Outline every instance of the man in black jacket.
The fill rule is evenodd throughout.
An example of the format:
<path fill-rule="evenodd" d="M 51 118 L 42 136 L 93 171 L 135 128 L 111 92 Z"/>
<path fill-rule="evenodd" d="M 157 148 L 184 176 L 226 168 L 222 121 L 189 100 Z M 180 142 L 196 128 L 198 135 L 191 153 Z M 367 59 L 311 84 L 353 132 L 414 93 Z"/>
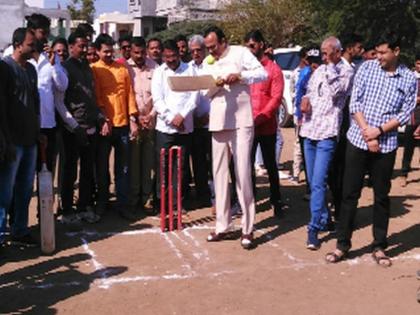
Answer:
<path fill-rule="evenodd" d="M 101 218 L 93 212 L 93 201 L 92 194 L 94 170 L 95 152 L 97 130 L 97 126 L 101 126 L 105 121 L 104 117 L 96 105 L 92 71 L 86 59 L 86 55 L 88 42 L 84 33 L 77 31 L 70 35 L 68 40 L 70 51 L 70 58 L 63 63 L 63 67 L 66 69 L 69 81 L 68 88 L 66 91 L 64 102 L 68 110 L 78 124 L 74 127 L 66 126 L 62 133 L 64 150 L 64 155 L 62 185 L 61 191 L 63 214 L 62 222 L 66 224 L 78 224 L 80 217 L 90 223 L 96 222 Z M 80 157 L 79 196 L 77 208 L 78 214 L 74 213 L 73 206 L 74 183 L 77 177 L 77 162 Z"/>

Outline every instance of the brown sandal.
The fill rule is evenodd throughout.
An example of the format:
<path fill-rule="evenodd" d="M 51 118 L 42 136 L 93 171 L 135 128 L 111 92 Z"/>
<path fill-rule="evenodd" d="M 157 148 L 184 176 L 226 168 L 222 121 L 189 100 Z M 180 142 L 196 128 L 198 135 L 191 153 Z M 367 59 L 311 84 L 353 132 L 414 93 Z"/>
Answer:
<path fill-rule="evenodd" d="M 326 254 L 325 259 L 327 263 L 331 263 L 334 264 L 344 260 L 347 256 L 348 252 L 345 252 L 340 250 L 340 252 L 343 254 L 339 255 L 335 252 L 330 252 Z M 328 257 L 330 257 L 333 259 L 328 259 Z"/>
<path fill-rule="evenodd" d="M 382 267 L 387 268 L 392 266 L 392 262 L 390 258 L 391 257 L 386 256 L 385 252 L 381 249 L 377 249 L 372 252 L 372 257 L 376 263 L 378 265 Z M 382 252 L 383 254 L 383 256 L 378 256 L 377 254 L 378 252 Z"/>

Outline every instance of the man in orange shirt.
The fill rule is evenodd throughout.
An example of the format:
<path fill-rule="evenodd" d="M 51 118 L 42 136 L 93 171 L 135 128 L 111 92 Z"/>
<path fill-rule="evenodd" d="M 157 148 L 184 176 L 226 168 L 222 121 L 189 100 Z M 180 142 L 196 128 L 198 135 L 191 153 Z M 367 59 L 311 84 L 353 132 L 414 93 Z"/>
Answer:
<path fill-rule="evenodd" d="M 109 179 L 108 175 L 110 150 L 114 146 L 114 174 L 116 189 L 117 200 L 120 215 L 129 220 L 134 220 L 136 216 L 128 209 L 129 181 L 129 175 L 128 171 L 129 159 L 129 142 L 130 138 L 135 138 L 138 134 L 138 130 L 137 119 L 138 113 L 133 90 L 129 73 L 126 67 L 114 61 L 113 56 L 114 51 L 113 49 L 114 41 L 108 34 L 100 34 L 95 41 L 95 44 L 100 60 L 92 65 L 93 74 L 94 74 L 97 103 L 106 118 L 106 122 L 101 129 L 98 142 L 97 157 L 97 183 L 98 187 L 96 211 L 99 215 L 103 214 L 106 208 L 109 197 Z"/>

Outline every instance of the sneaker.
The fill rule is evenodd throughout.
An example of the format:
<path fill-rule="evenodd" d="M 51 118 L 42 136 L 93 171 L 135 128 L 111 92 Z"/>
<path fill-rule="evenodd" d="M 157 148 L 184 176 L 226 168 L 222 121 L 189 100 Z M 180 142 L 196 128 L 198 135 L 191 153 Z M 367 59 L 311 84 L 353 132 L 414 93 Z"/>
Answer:
<path fill-rule="evenodd" d="M 321 243 L 319 239 L 318 238 L 318 232 L 314 230 L 309 230 L 308 232 L 307 249 L 312 250 L 317 250 L 321 247 Z"/>
<path fill-rule="evenodd" d="M 88 223 L 92 224 L 97 222 L 101 219 L 100 215 L 96 214 L 91 207 L 87 207 L 85 211 L 80 212 L 78 215 L 79 219 L 80 219 Z"/>
<path fill-rule="evenodd" d="M 12 236 L 11 239 L 11 244 L 13 245 L 31 247 L 37 247 L 39 244 L 39 242 L 35 239 L 32 237 L 30 233 L 27 234 L 19 237 L 15 236 Z"/>

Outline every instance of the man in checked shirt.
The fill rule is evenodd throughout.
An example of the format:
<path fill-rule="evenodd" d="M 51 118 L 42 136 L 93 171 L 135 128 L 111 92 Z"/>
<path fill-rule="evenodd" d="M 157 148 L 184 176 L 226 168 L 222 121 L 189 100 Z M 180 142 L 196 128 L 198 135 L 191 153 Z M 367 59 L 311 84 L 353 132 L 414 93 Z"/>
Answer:
<path fill-rule="evenodd" d="M 407 123 L 416 104 L 416 79 L 413 73 L 406 67 L 399 63 L 400 47 L 400 41 L 397 35 L 390 33 L 381 37 L 376 46 L 377 59 L 365 62 L 360 67 L 355 77 L 350 104 L 350 112 L 352 116 L 351 126 L 347 134 L 348 143 L 346 154 L 346 164 L 344 174 L 343 195 L 340 218 L 337 231 L 337 247 L 335 251 L 326 255 L 327 262 L 334 263 L 341 261 L 351 248 L 351 241 L 358 201 L 363 185 L 363 181 L 366 169 L 369 170 L 373 185 L 374 196 L 373 217 L 373 230 L 372 257 L 378 265 L 388 267 L 392 264 L 390 258 L 385 255 L 390 209 L 390 200 L 388 195 L 391 187 L 391 178 L 398 146 L 397 139 L 397 127 Z"/>
<path fill-rule="evenodd" d="M 318 238 L 318 233 L 327 229 L 330 218 L 325 200 L 326 194 L 328 169 L 334 155 L 342 119 L 342 111 L 353 74 L 353 69 L 344 65 L 341 61 L 341 43 L 336 37 L 329 37 L 323 41 L 321 46 L 322 58 L 325 64 L 316 68 L 309 81 L 306 95 L 302 98 L 301 107 L 303 115 L 300 136 L 304 138 L 304 155 L 308 178 L 311 191 L 310 204 L 311 217 L 308 227 L 308 233 L 307 248 L 311 250 L 318 250 L 321 244 Z"/>

